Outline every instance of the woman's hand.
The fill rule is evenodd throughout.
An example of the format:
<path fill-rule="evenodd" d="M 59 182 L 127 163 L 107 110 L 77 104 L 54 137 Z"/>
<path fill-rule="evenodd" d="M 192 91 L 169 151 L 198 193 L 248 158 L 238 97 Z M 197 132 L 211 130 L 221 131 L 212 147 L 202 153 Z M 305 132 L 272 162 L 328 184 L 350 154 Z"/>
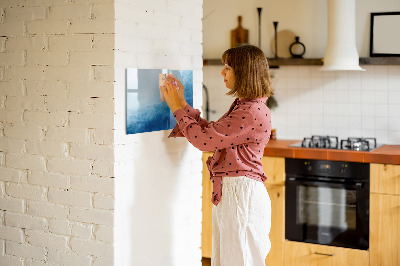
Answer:
<path fill-rule="evenodd" d="M 175 83 L 171 78 L 167 78 L 166 82 L 165 82 L 164 86 L 160 86 L 160 88 L 164 94 L 165 100 L 167 104 L 173 113 L 177 110 L 179 109 L 183 109 L 185 107 L 182 107 L 181 102 L 181 97 L 176 86 L 172 84 Z M 180 82 L 176 83 L 179 87 Z M 178 81 L 177 79 L 174 80 Z M 178 89 L 181 90 L 181 88 Z"/>
<path fill-rule="evenodd" d="M 178 91 L 179 101 L 182 108 L 185 108 L 187 104 L 187 103 L 185 99 L 185 89 L 183 85 L 179 80 L 174 77 L 168 77 L 172 82 L 176 82 L 177 85 L 179 89 Z"/>

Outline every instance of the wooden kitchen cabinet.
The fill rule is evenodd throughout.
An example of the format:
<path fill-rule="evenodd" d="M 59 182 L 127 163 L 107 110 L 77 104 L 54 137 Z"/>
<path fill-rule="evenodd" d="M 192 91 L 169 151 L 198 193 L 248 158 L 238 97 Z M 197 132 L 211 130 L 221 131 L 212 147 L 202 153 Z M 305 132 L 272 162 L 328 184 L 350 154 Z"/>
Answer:
<path fill-rule="evenodd" d="M 400 195 L 400 165 L 382 164 L 378 164 L 370 163 L 370 189 L 371 193 L 378 193 L 396 195 Z"/>
<path fill-rule="evenodd" d="M 202 157 L 203 165 L 203 179 L 202 184 L 203 188 L 202 197 L 202 230 L 201 241 L 202 257 L 211 258 L 212 252 L 212 207 L 213 205 L 211 201 L 212 191 L 212 183 L 210 180 L 210 175 L 206 163 L 208 157 L 214 154 L 210 152 L 204 152 Z"/>
<path fill-rule="evenodd" d="M 320 245 L 298 242 L 290 241 L 286 240 L 284 244 L 285 248 L 284 265 L 287 266 L 335 266 L 364 266 L 369 265 L 369 255 L 368 251 L 353 249 L 339 247 Z"/>
<path fill-rule="evenodd" d="M 370 176 L 371 182 L 370 209 L 370 266 L 387 265 L 400 265 L 400 183 L 400 165 L 378 164 L 370 164 L 371 172 Z"/>
<path fill-rule="evenodd" d="M 266 258 L 266 266 L 270 266 L 283 265 L 284 238 L 285 232 L 285 186 L 284 188 L 285 180 L 285 158 L 281 157 L 274 157 L 264 156 L 262 159 L 263 168 L 268 178 L 265 183 L 271 202 L 271 230 L 269 235 L 271 243 L 271 249 Z"/>
<path fill-rule="evenodd" d="M 263 157 L 262 161 L 266 174 L 268 178 L 265 184 L 266 187 L 271 200 L 272 210 L 272 216 L 270 238 L 272 246 L 270 251 L 266 259 L 266 265 L 283 265 L 284 235 L 284 182 L 285 178 L 284 171 L 284 165 L 285 159 L 282 157 Z M 210 181 L 210 176 L 206 165 L 206 161 L 209 156 L 213 156 L 211 152 L 205 152 L 203 155 L 203 183 L 202 206 L 202 257 L 210 258 L 212 254 L 212 205 L 211 201 L 212 189 L 212 184 Z"/>

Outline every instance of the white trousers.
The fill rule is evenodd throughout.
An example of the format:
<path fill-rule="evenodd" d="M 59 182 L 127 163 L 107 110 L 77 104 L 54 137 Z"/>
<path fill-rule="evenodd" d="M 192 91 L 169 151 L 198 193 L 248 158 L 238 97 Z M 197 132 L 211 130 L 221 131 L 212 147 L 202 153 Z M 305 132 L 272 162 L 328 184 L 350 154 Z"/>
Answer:
<path fill-rule="evenodd" d="M 213 230 L 212 245 L 212 257 L 211 262 L 212 266 L 261 266 L 265 265 L 265 259 L 271 247 L 269 235 L 271 224 L 271 202 L 267 191 L 263 183 L 243 176 L 238 177 L 222 177 L 222 195 L 221 200 L 217 206 L 213 206 L 212 217 Z"/>

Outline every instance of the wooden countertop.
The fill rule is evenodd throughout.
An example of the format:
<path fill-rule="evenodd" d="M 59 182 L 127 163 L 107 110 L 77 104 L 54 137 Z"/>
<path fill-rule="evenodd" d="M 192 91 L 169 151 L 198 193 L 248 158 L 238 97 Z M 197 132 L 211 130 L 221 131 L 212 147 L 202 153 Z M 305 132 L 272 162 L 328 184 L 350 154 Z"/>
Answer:
<path fill-rule="evenodd" d="M 311 148 L 291 147 L 289 145 L 302 141 L 300 140 L 270 140 L 264 151 L 264 156 L 270 156 L 292 158 L 310 159 L 323 160 L 346 161 L 358 162 L 373 163 L 396 164 L 400 164 L 400 145 L 383 145 L 369 152 L 363 151 L 341 150 Z"/>

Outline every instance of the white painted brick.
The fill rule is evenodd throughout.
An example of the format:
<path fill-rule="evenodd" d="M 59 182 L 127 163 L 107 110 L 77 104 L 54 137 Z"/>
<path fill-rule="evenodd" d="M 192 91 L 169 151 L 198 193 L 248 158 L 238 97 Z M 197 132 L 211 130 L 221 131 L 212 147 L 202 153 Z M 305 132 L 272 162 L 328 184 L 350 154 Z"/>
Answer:
<path fill-rule="evenodd" d="M 21 244 L 10 241 L 6 241 L 6 254 L 12 255 L 20 257 L 31 258 L 39 260 L 45 260 L 46 254 L 46 249 L 42 247 L 30 246 L 32 245 L 25 244 Z"/>
<path fill-rule="evenodd" d="M 24 80 L 35 81 L 39 81 L 43 80 L 44 76 L 44 73 L 43 68 L 39 67 L 35 67 L 23 66 L 24 67 L 19 66 L 15 66 L 11 68 L 6 68 L 4 72 L 4 80 L 8 81 L 13 80 Z"/>
<path fill-rule="evenodd" d="M 16 266 L 21 265 L 19 266 L 24 266 L 24 264 L 23 260 L 21 260 L 20 256 L 2 255 L 0 253 L 0 261 L 2 264 L 0 265 L 9 266 Z"/>
<path fill-rule="evenodd" d="M 21 214 L 10 212 L 6 212 L 5 217 L 5 224 L 8 226 L 25 229 L 41 230 L 45 230 L 48 228 L 48 224 L 46 219 L 41 217 L 37 217 L 29 215 Z"/>
<path fill-rule="evenodd" d="M 89 160 L 83 160 L 64 158 L 66 159 L 53 158 L 55 159 L 49 159 L 47 165 L 49 173 L 50 172 L 69 174 L 84 175 L 90 175 L 92 168 L 92 162 Z"/>
<path fill-rule="evenodd" d="M 71 248 L 73 251 L 80 252 L 86 254 L 95 256 L 99 256 L 112 255 L 113 248 L 113 244 L 107 243 L 91 240 L 77 238 L 73 237 L 70 242 Z"/>
<path fill-rule="evenodd" d="M 98 82 L 94 81 L 90 82 L 81 82 L 71 81 L 69 86 L 70 92 L 70 96 L 79 97 L 113 97 L 114 91 L 113 92 L 114 87 L 112 86 L 114 86 L 112 82 Z"/>
<path fill-rule="evenodd" d="M 23 241 L 23 235 L 24 235 L 22 230 L 17 228 L 4 226 L 0 226 L 0 239 L 13 241 L 18 243 L 22 243 Z"/>
<path fill-rule="evenodd" d="M 0 166 L 5 166 L 5 155 L 6 153 L 2 151 L 0 153 Z"/>
<path fill-rule="evenodd" d="M 94 192 L 105 194 L 113 195 L 114 193 L 114 178 L 105 178 L 93 176 L 71 176 L 70 179 L 70 184 L 72 189 L 81 190 L 83 191 Z"/>
<path fill-rule="evenodd" d="M 18 199 L 9 197 L 5 197 L 0 200 L 0 210 L 10 211 L 22 213 L 24 209 L 24 202 L 22 199 Z"/>
<path fill-rule="evenodd" d="M 71 235 L 71 225 L 69 221 L 68 220 L 52 219 L 50 220 L 49 221 L 49 231 L 52 233 L 60 235 L 67 235 L 67 236 Z"/>
<path fill-rule="evenodd" d="M 3 152 L 17 153 L 21 153 L 24 151 L 25 147 L 25 141 L 23 140 L 18 140 L 7 138 L 0 138 L 0 150 L 5 151 Z"/>
<path fill-rule="evenodd" d="M 46 99 L 46 107 L 48 110 L 57 111 L 61 111 L 66 112 L 64 111 L 73 112 L 79 112 L 81 111 L 82 101 L 80 98 L 64 98 L 57 96 L 47 96 Z"/>
<path fill-rule="evenodd" d="M 89 129 L 90 141 L 90 143 L 101 145 L 113 145 L 114 141 L 114 130 L 104 129 Z"/>
<path fill-rule="evenodd" d="M 113 177 L 114 175 L 114 164 L 113 162 L 101 161 L 96 160 L 93 164 L 93 173 L 100 176 L 105 177 Z"/>
<path fill-rule="evenodd" d="M 46 140 L 51 141 L 69 142 L 74 143 L 78 143 L 82 144 L 86 142 L 87 140 L 87 130 L 85 129 L 77 128 L 55 127 L 50 127 L 47 132 L 46 135 Z"/>
<path fill-rule="evenodd" d="M 5 155 L 6 153 L 2 151 L 0 153 L 0 166 L 5 166 Z"/>
<path fill-rule="evenodd" d="M 113 34 L 94 34 L 93 37 L 93 49 L 98 50 L 105 50 L 114 49 L 115 45 L 115 35 Z"/>
<path fill-rule="evenodd" d="M 68 123 L 68 113 L 66 112 L 56 112 L 54 111 L 50 112 L 28 111 L 24 113 L 24 118 L 25 122 L 29 125 L 50 126 L 66 126 Z"/>
<path fill-rule="evenodd" d="M 61 20 L 78 19 L 90 19 L 91 12 L 90 11 L 90 5 L 86 4 L 74 4 L 72 5 L 54 6 L 50 6 L 50 9 L 48 15 L 48 19 L 53 20 L 53 19 L 58 20 L 63 19 Z M 83 1 L 81 2 L 85 2 L 87 1 Z"/>
<path fill-rule="evenodd" d="M 46 191 L 44 187 L 39 186 L 35 186 L 27 184 L 8 183 L 6 186 L 6 192 L 9 196 L 17 198 L 29 199 L 36 200 L 44 200 L 46 197 Z"/>
<path fill-rule="evenodd" d="M 100 20 L 80 19 L 73 19 L 70 26 L 69 33 L 72 34 L 83 34 L 94 33 L 109 34 L 114 33 L 114 20 Z"/>
<path fill-rule="evenodd" d="M 84 266 L 91 266 L 91 258 L 90 256 L 77 253 L 67 252 L 52 250 L 50 249 L 48 252 L 48 262 L 51 264 L 56 263 L 54 264 L 61 265 L 65 265 Z"/>
<path fill-rule="evenodd" d="M 2 36 L 22 36 L 24 33 L 24 24 L 20 22 L 9 22 L 11 23 L 3 22 L 5 23 L 0 23 L 0 31 Z"/>
<path fill-rule="evenodd" d="M 59 35 L 49 36 L 49 50 L 52 51 L 88 51 L 92 50 L 92 46 L 94 45 L 92 41 L 93 40 L 93 36 L 88 34 L 83 34 L 85 35 L 71 35 L 65 36 Z"/>
<path fill-rule="evenodd" d="M 28 34 L 39 34 L 37 35 L 44 34 L 67 34 L 68 30 L 69 22 L 66 20 L 55 20 L 50 22 L 48 21 L 37 21 L 27 22 L 27 30 Z"/>
<path fill-rule="evenodd" d="M 82 159 L 89 159 L 98 160 L 113 161 L 114 157 L 114 153 L 113 148 L 112 146 L 98 145 L 94 144 L 82 145 L 78 145 L 72 144 L 70 148 L 70 156 L 75 158 Z"/>
<path fill-rule="evenodd" d="M 0 51 L 1 53 L 5 52 L 5 42 L 7 39 L 7 37 L 0 37 Z"/>
<path fill-rule="evenodd" d="M 23 155 L 10 153 L 6 155 L 6 166 L 21 169 L 26 169 L 33 170 L 44 171 L 46 166 L 44 158 L 41 156 L 35 155 L 21 154 Z"/>
<path fill-rule="evenodd" d="M 23 83 L 20 81 L 7 81 L 9 82 L 4 81 L 2 82 L 0 82 L 0 95 L 15 96 L 22 96 L 23 90 Z"/>
<path fill-rule="evenodd" d="M 98 224 L 103 225 L 107 225 L 112 226 L 113 224 L 113 212 L 111 211 L 94 209 L 90 209 L 71 206 L 70 211 L 68 218 L 71 220 L 82 222 Z"/>
<path fill-rule="evenodd" d="M 68 81 L 72 79 L 72 80 L 79 81 L 87 81 L 91 80 L 92 70 L 90 66 L 79 66 L 51 67 L 50 66 L 44 68 L 44 76 L 45 80 L 52 81 Z"/>
<path fill-rule="evenodd" d="M 77 222 L 72 224 L 72 236 L 78 237 L 81 238 L 86 238 L 88 239 L 92 237 L 92 226 L 91 224 L 87 224 Z"/>
<path fill-rule="evenodd" d="M 33 171 L 29 171 L 27 179 L 30 184 L 45 186 L 57 188 L 62 188 L 64 189 L 69 188 L 69 176 L 64 175 L 60 174 L 44 172 Z"/>
<path fill-rule="evenodd" d="M 70 126 L 76 128 L 94 128 L 109 129 L 113 129 L 113 113 L 107 113 L 85 114 L 81 114 L 71 113 L 70 116 Z"/>
<path fill-rule="evenodd" d="M 110 20 L 114 20 L 115 15 L 114 8 L 114 3 L 110 2 L 110 3 L 99 4 L 95 4 L 94 3 L 92 12 L 93 14 L 93 19 L 100 19 L 104 20 L 105 19 Z"/>
<path fill-rule="evenodd" d="M 89 97 L 91 98 L 81 98 L 80 101 L 80 111 L 86 113 L 113 113 L 114 111 L 114 99 L 110 98 Z"/>
<path fill-rule="evenodd" d="M 22 3 L 26 6 L 40 6 L 63 5 L 67 4 L 72 1 L 68 0 L 29 0 L 28 2 L 25 1 Z"/>
<path fill-rule="evenodd" d="M 148 53 L 154 51 L 158 51 L 162 50 L 162 41 L 160 40 L 156 40 L 137 38 L 136 34 L 131 36 L 126 36 L 118 38 L 121 39 L 121 44 L 118 45 L 118 51 L 136 51 L 140 53 Z M 172 51 L 175 51 L 180 47 L 176 45 L 171 45 L 167 48 L 174 50 Z M 165 40 L 164 41 L 164 45 L 166 45 Z M 118 58 L 119 61 L 122 58 Z"/>
<path fill-rule="evenodd" d="M 6 196 L 5 191 L 5 182 L 0 181 L 0 198 L 4 198 L 5 194 Z M 2 219 L 0 224 L 4 223 L 3 222 Z"/>
<path fill-rule="evenodd" d="M 80 65 L 84 66 L 89 65 L 113 65 L 114 57 L 113 49 L 112 51 L 111 48 L 108 52 L 100 51 L 94 50 L 96 51 L 91 51 L 87 52 L 87 51 L 70 52 L 70 62 L 69 60 L 70 65 Z"/>
<path fill-rule="evenodd" d="M 28 51 L 26 57 L 26 65 L 29 66 L 64 66 L 68 64 L 68 55 L 67 51 L 50 51 L 52 52 L 46 51 Z"/>
<path fill-rule="evenodd" d="M 46 17 L 46 8 L 42 6 L 33 7 L 29 7 L 21 6 L 17 8 L 6 8 L 5 11 L 5 21 L 8 22 L 28 21 L 41 19 L 45 19 Z"/>
<path fill-rule="evenodd" d="M 26 144 L 26 151 L 28 154 L 32 154 L 48 156 L 62 157 L 66 155 L 68 147 L 66 143 L 53 142 L 49 142 L 27 141 Z"/>
<path fill-rule="evenodd" d="M 47 44 L 46 37 L 45 37 L 41 35 L 39 36 L 33 36 L 25 37 L 27 36 L 12 37 L 8 37 L 5 43 L 5 48 L 7 52 L 27 51 L 43 51 L 47 48 Z"/>
<path fill-rule="evenodd" d="M 26 242 L 34 246 L 36 246 L 48 248 L 58 250 L 65 250 L 69 247 L 67 245 L 68 237 L 64 236 L 33 230 L 27 230 L 25 231 L 26 237 Z"/>
<path fill-rule="evenodd" d="M 2 110 L 0 113 L 0 121 L 1 121 L 12 124 L 22 124 L 22 116 L 23 112 L 22 110 L 14 111 Z"/>
<path fill-rule="evenodd" d="M 93 196 L 93 207 L 96 208 L 101 209 L 114 210 L 114 197 L 106 195 L 96 194 L 94 195 Z"/>
<path fill-rule="evenodd" d="M 25 262 L 25 266 L 48 266 L 49 264 L 47 262 L 43 261 L 39 261 L 31 259 L 26 259 Z"/>
<path fill-rule="evenodd" d="M 62 205 L 45 202 L 33 201 L 27 201 L 27 214 L 29 214 L 35 216 L 51 218 L 53 218 L 63 219 L 67 218 L 69 211 L 69 207 Z"/>
<path fill-rule="evenodd" d="M 46 110 L 45 103 L 45 97 L 41 96 L 17 96 L 15 97 L 11 96 L 7 96 L 7 98 L 5 102 L 5 107 L 9 110 L 33 110 L 44 111 Z"/>
<path fill-rule="evenodd" d="M 66 205 L 70 205 L 84 207 L 90 207 L 91 203 L 91 196 L 89 193 L 76 191 L 70 189 L 64 190 L 54 188 L 50 188 L 48 192 L 48 198 L 50 202 L 62 204 Z"/>
<path fill-rule="evenodd" d="M 97 240 L 104 241 L 104 242 L 113 243 L 113 232 L 114 228 L 109 226 L 98 226 L 94 233 Z"/>
<path fill-rule="evenodd" d="M 23 57 L 23 53 L 21 52 L 16 52 L 14 53 L 0 53 L 0 65 L 3 66 L 22 66 L 24 62 Z"/>
<path fill-rule="evenodd" d="M 4 128 L 4 132 L 5 136 L 11 138 L 11 139 L 28 140 L 41 140 L 43 137 L 43 131 L 40 127 L 36 126 L 9 126 L 11 127 L 6 127 Z"/>
<path fill-rule="evenodd" d="M 95 80 L 100 81 L 113 82 L 114 80 L 114 68 L 111 66 L 95 66 L 94 69 L 94 76 Z"/>
<path fill-rule="evenodd" d="M 100 257 L 96 257 L 94 261 L 93 262 L 93 266 L 106 266 L 113 265 L 114 263 L 113 258 L 114 260 L 113 249 L 110 253 Z"/>
<path fill-rule="evenodd" d="M 185 26 L 183 27 L 185 28 L 197 30 L 202 30 L 202 20 L 199 19 L 199 18 L 188 16 L 183 16 L 181 21 L 181 25 Z"/>

